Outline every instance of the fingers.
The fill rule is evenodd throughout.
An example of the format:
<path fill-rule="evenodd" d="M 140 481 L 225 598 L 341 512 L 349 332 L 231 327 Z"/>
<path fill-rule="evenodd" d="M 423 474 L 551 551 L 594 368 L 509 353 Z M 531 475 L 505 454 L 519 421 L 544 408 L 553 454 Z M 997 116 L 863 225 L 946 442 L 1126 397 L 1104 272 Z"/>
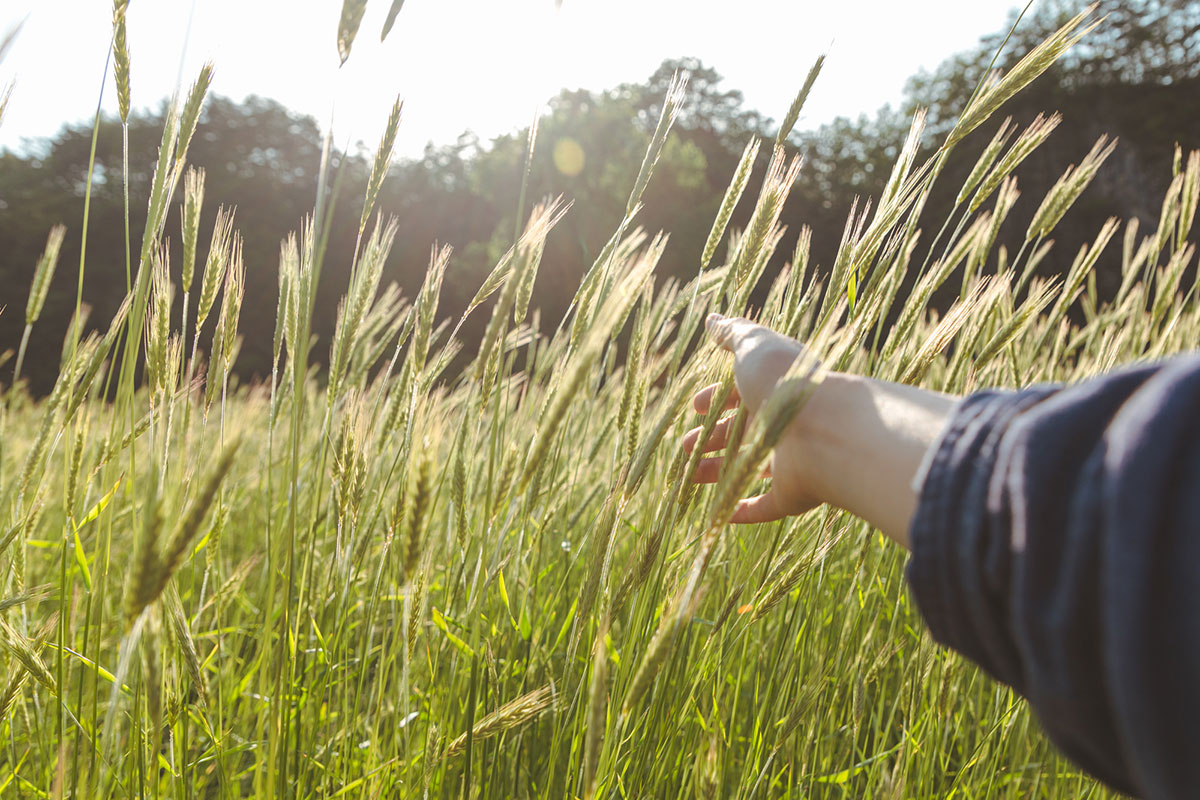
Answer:
<path fill-rule="evenodd" d="M 730 520 L 733 524 L 750 524 L 776 521 L 786 516 L 785 512 L 781 510 L 778 496 L 773 490 L 761 495 L 745 499 L 739 502 Z"/>
<path fill-rule="evenodd" d="M 701 446 L 700 452 L 705 453 L 724 448 L 728 441 L 730 431 L 735 417 L 731 416 L 718 422 L 714 427 L 710 436 Z M 685 452 L 690 453 L 695 449 L 699 438 L 703 431 L 703 427 L 697 427 L 687 432 L 684 436 L 681 443 Z"/>
<path fill-rule="evenodd" d="M 735 351 L 741 339 L 761 326 L 739 317 L 730 318 L 714 312 L 708 315 L 706 322 L 706 328 L 709 334 L 718 345 L 731 353 Z"/>
<path fill-rule="evenodd" d="M 709 412 L 714 394 L 721 388 L 722 383 L 713 383 L 698 391 L 693 398 L 693 407 L 699 414 L 705 414 Z M 728 410 L 737 406 L 741 399 L 735 386 L 733 387 L 723 406 L 723 410 Z"/>
<path fill-rule="evenodd" d="M 709 334 L 718 345 L 735 356 L 734 371 L 741 402 L 751 413 L 756 412 L 781 378 L 805 350 L 800 343 L 769 328 L 742 318 L 727 318 L 717 314 L 710 314 L 706 323 Z"/>
<path fill-rule="evenodd" d="M 699 460 L 691 478 L 692 482 L 702 484 L 712 484 L 718 482 L 720 477 L 724 458 L 720 457 L 712 457 Z"/>

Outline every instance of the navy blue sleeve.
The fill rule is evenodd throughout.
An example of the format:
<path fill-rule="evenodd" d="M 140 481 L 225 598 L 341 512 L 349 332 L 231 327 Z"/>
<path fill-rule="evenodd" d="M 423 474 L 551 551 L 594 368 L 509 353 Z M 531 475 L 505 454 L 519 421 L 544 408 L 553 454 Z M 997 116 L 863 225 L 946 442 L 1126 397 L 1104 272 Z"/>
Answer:
<path fill-rule="evenodd" d="M 1028 698 L 1050 739 L 1077 763 L 1116 789 L 1147 798 L 1200 798 L 1200 356 L 1189 356 L 1119 372 L 1070 387 L 1036 387 L 1018 392 L 982 392 L 963 400 L 932 452 L 910 531 L 912 554 L 907 573 L 913 595 L 936 640 L 966 656 Z"/>

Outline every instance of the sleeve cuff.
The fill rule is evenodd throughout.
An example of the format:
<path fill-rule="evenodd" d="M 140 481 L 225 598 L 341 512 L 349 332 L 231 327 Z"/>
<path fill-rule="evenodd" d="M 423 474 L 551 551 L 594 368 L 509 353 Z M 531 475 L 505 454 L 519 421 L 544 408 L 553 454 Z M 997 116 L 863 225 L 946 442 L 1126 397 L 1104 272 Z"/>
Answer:
<path fill-rule="evenodd" d="M 964 574 L 969 552 L 981 543 L 968 541 L 983 534 L 987 489 L 997 456 L 1000 440 L 1009 425 L 1018 415 L 1057 392 L 1058 386 L 1037 386 L 1019 392 L 985 391 L 969 396 L 955 410 L 938 440 L 930 447 L 915 480 L 920 482 L 917 505 L 909 530 L 911 556 L 906 572 L 914 599 L 936 642 L 973 655 L 980 653 L 971 623 L 964 618 L 964 583 L 974 577 Z"/>

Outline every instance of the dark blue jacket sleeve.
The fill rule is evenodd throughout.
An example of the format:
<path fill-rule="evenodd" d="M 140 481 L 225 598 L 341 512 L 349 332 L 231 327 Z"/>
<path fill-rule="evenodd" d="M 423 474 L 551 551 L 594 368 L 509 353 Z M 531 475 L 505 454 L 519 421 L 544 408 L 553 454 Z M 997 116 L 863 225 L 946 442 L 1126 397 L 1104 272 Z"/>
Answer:
<path fill-rule="evenodd" d="M 1067 388 L 1037 387 L 1018 392 L 983 392 L 967 398 L 957 409 L 930 458 L 910 532 L 912 553 L 907 579 L 935 640 L 960 652 L 1027 697 L 1051 740 L 1080 765 L 1120 791 L 1148 798 L 1200 798 L 1200 355 L 1122 371 Z"/>

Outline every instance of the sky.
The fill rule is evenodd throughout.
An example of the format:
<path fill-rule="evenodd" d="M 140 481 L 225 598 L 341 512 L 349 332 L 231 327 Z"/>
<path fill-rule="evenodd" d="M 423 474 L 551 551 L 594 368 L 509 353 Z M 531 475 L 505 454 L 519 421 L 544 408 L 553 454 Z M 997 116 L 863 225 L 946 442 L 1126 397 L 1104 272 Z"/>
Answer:
<path fill-rule="evenodd" d="M 396 96 L 406 101 L 396 149 L 401 156 L 419 156 L 427 142 L 450 143 L 468 128 L 486 138 L 521 129 L 560 88 L 599 90 L 625 82 L 643 82 L 665 58 L 696 56 L 725 77 L 724 87 L 743 91 L 747 107 L 781 119 L 814 59 L 825 51 L 828 60 L 797 127 L 810 129 L 839 116 L 853 117 L 901 100 L 906 78 L 1006 26 L 1014 0 L 821 0 L 563 0 L 560 7 L 554 0 L 407 0 L 386 42 L 379 39 L 390 0 L 370 0 L 349 61 L 340 67 L 335 43 L 342 0 L 131 0 L 127 14 L 133 107 L 157 109 L 162 99 L 191 84 L 205 60 L 215 62 L 214 92 L 240 100 L 252 94 L 274 98 L 293 110 L 315 116 L 324 130 L 331 119 L 337 144 L 374 148 Z M 23 21 L 15 43 L 0 65 L 0 87 L 15 84 L 0 129 L 0 148 L 22 149 L 24 139 L 52 136 L 65 124 L 92 120 L 100 96 L 111 34 L 111 3 L 106 0 L 0 0 L 0 38 Z M 116 94 L 111 75 L 103 82 L 103 108 L 115 114 Z"/>

